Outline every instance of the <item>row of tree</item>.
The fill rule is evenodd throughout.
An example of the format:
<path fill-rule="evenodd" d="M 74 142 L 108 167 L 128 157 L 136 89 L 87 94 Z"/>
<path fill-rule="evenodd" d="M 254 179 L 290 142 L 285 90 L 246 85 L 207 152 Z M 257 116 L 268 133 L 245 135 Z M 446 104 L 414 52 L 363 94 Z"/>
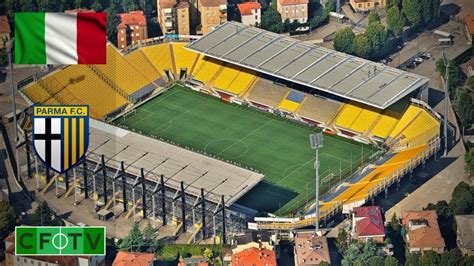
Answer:
<path fill-rule="evenodd" d="M 349 54 L 353 54 L 360 57 L 373 60 L 381 57 L 387 48 L 388 40 L 388 34 L 381 22 L 378 14 L 374 12 L 370 13 L 368 18 L 369 22 L 367 30 L 362 34 L 355 35 L 351 27 L 349 27 L 339 30 L 336 34 L 334 40 L 334 49 Z"/>
<path fill-rule="evenodd" d="M 352 239 L 349 235 L 345 230 L 340 230 L 338 236 L 336 240 L 336 245 L 340 254 L 343 256 L 342 265 L 362 266 L 366 265 L 373 266 L 383 266 L 381 265 L 390 266 L 398 266 L 398 261 L 395 257 L 391 256 L 382 257 L 378 252 L 378 249 L 375 243 L 370 239 L 364 243 L 356 239 Z"/>

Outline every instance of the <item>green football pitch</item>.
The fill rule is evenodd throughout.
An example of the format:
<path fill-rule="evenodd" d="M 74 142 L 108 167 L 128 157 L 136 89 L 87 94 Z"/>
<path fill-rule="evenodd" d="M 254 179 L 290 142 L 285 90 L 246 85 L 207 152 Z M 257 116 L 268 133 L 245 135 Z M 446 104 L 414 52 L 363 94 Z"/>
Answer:
<path fill-rule="evenodd" d="M 253 168 L 265 175 L 265 179 L 236 202 L 242 205 L 261 211 L 271 212 L 280 215 L 295 213 L 296 211 L 314 200 L 315 184 L 315 173 L 314 169 L 315 151 L 310 148 L 309 135 L 319 130 L 269 113 L 265 113 L 248 107 L 225 103 L 216 98 L 177 85 L 171 89 L 138 107 L 135 112 L 116 120 L 115 123 L 123 127 L 131 129 L 146 135 L 155 136 L 202 153 L 209 154 L 227 161 L 231 161 L 248 168 Z M 324 135 L 324 148 L 319 151 L 321 184 L 320 188 L 323 196 L 351 174 L 356 169 L 366 162 L 379 149 L 373 146 L 363 144 L 332 135 Z"/>

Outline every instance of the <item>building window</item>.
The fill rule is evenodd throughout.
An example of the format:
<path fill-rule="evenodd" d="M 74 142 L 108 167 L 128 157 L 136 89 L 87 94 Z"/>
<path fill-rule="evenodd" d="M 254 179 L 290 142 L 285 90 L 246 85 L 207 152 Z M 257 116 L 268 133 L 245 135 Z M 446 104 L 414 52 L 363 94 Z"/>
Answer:
<path fill-rule="evenodd" d="M 121 41 L 124 41 L 124 38 L 122 36 Z"/>
<path fill-rule="evenodd" d="M 258 15 L 255 15 L 255 20 L 257 20 L 258 19 Z"/>

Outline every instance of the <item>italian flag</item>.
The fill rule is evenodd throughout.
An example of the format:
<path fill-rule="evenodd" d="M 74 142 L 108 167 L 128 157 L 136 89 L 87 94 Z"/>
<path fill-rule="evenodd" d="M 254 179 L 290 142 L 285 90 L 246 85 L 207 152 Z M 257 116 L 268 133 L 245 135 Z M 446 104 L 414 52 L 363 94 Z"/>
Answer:
<path fill-rule="evenodd" d="M 16 64 L 106 64 L 106 13 L 80 12 L 78 13 L 15 13 L 15 43 L 14 52 Z"/>

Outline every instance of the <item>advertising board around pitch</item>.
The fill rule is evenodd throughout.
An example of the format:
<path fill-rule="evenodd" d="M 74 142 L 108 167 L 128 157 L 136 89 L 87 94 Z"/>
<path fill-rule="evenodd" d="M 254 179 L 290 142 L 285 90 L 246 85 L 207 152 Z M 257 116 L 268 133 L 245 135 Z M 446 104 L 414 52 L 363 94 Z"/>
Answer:
<path fill-rule="evenodd" d="M 105 241 L 106 231 L 104 226 L 71 227 L 61 226 L 17 226 L 15 229 L 15 254 L 23 256 L 60 255 L 105 255 L 106 239 Z"/>

